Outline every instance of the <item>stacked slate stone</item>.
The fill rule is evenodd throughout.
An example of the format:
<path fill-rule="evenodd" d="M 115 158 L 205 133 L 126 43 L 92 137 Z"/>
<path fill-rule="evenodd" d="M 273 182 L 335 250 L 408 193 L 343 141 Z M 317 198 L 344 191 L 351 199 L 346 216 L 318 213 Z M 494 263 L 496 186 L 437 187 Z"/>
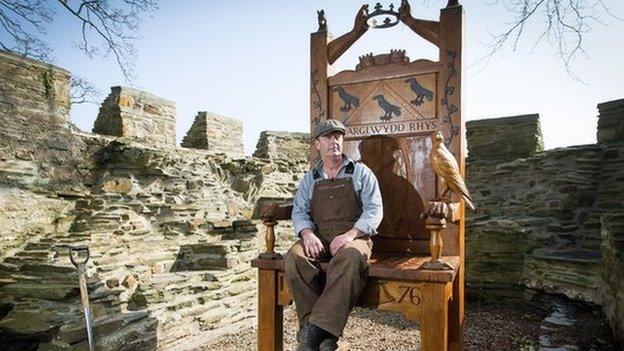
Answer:
<path fill-rule="evenodd" d="M 594 202 L 592 208 L 584 222 L 585 234 L 583 238 L 583 247 L 593 250 L 599 250 L 602 239 L 600 235 L 601 219 L 603 215 L 614 213 L 616 214 L 624 212 L 624 182 L 622 181 L 624 174 L 624 138 L 623 140 L 599 144 L 602 150 L 600 157 L 596 161 L 602 165 L 599 174 L 597 174 L 596 179 L 598 186 L 596 190 Z"/>
<path fill-rule="evenodd" d="M 64 192 L 81 191 L 81 183 L 75 180 L 88 178 L 88 170 L 83 166 L 87 163 L 82 156 L 87 146 L 67 128 L 69 124 L 70 97 L 69 90 L 70 73 L 64 69 L 0 50 L 0 117 L 0 183 L 12 188 L 35 189 L 39 192 Z"/>
<path fill-rule="evenodd" d="M 620 99 L 598 104 L 599 115 L 597 135 L 597 139 L 598 143 L 613 141 L 619 141 L 624 140 L 624 99 Z"/>
<path fill-rule="evenodd" d="M 40 240 L 30 243 L 0 266 L 3 285 L 0 290 L 5 303 L 11 304 L 12 310 L 0 323 L 6 337 L 15 338 L 19 335 L 41 336 L 44 340 L 63 347 L 80 347 L 85 341 L 77 289 L 77 275 L 61 245 L 89 244 L 92 254 L 89 285 L 98 343 L 109 348 L 135 347 L 139 349 L 151 344 L 174 349 L 189 344 L 197 344 L 253 321 L 255 313 L 255 280 L 249 261 L 258 254 L 255 224 L 242 219 L 252 206 L 229 187 L 229 160 L 225 155 L 220 159 L 206 159 L 205 154 L 188 150 L 181 153 L 152 149 L 140 144 L 113 142 L 100 151 L 101 162 L 106 165 L 95 190 L 77 201 L 69 230 L 46 234 Z"/>
<path fill-rule="evenodd" d="M 468 157 L 478 157 L 481 159 L 496 160 L 505 159 L 510 160 L 529 157 L 538 153 L 544 149 L 543 141 L 539 119 L 539 114 L 479 120 L 471 121 L 467 123 Z"/>
<path fill-rule="evenodd" d="M 49 127 L 63 126 L 67 123 L 70 106 L 69 85 L 70 73 L 64 69 L 5 51 L 0 49 L 0 76 L 4 79 L 0 80 L 0 120 L 5 137 L 23 141 L 26 137 L 25 131 L 29 132 L 30 137 L 49 132 Z"/>
<path fill-rule="evenodd" d="M 276 131 L 262 131 L 254 153 L 254 157 L 278 160 L 286 160 L 299 161 L 303 158 L 306 159 L 310 149 L 311 138 L 309 133 L 303 133 Z"/>
<path fill-rule="evenodd" d="M 603 262 L 602 271 L 602 276 L 605 288 L 603 292 L 603 311 L 612 330 L 620 345 L 624 345 L 624 279 L 624 256 L 622 253 L 624 249 L 624 212 L 603 215 L 602 220 L 602 245 L 601 249 Z"/>
<path fill-rule="evenodd" d="M 199 111 L 191 127 L 184 138 L 181 145 L 183 147 L 207 150 L 213 153 L 225 153 L 232 156 L 235 155 L 242 157 L 244 156 L 244 150 L 242 140 L 242 123 L 237 120 L 219 115 L 211 112 Z"/>
<path fill-rule="evenodd" d="M 259 197 L 278 198 L 290 201 L 294 195 L 298 185 L 305 173 L 309 169 L 308 158 L 310 150 L 310 135 L 306 133 L 296 133 L 276 131 L 263 131 L 260 136 L 254 156 L 265 163 L 261 171 L 264 177 L 263 190 L 259 193 Z M 285 253 L 296 239 L 291 221 L 280 221 L 275 229 L 276 240 L 275 245 L 275 251 Z"/>
<path fill-rule="evenodd" d="M 175 146 L 175 103 L 143 91 L 121 86 L 111 87 L 111 92 L 101 105 L 98 116 L 94 124 L 93 132 L 99 134 L 132 138 L 138 141 Z"/>
<path fill-rule="evenodd" d="M 38 123 L 38 118 L 56 111 L 44 110 L 25 113 L 33 106 L 49 107 L 57 102 L 42 94 L 6 88 L 4 97 L 17 108 L 11 120 L 7 111 L 1 111 L 8 124 L 23 119 L 24 123 L 0 130 L 0 225 L 0 346 L 11 349 L 85 349 L 86 337 L 78 289 L 78 276 L 68 257 L 67 245 L 88 244 L 92 254 L 88 269 L 88 281 L 97 347 L 104 349 L 192 349 L 210 339 L 254 322 L 256 303 L 255 272 L 248 262 L 258 255 L 258 224 L 250 221 L 254 202 L 261 196 L 291 196 L 307 164 L 307 152 L 298 159 L 293 152 L 282 158 L 242 157 L 242 141 L 238 138 L 230 143 L 241 146 L 234 154 L 172 147 L 174 129 L 171 117 L 175 115 L 173 105 L 150 94 L 123 88 L 113 89 L 98 119 L 102 125 L 106 119 L 121 129 L 121 136 L 103 136 L 75 131 L 63 123 Z M 0 69 L 4 64 L 30 68 L 16 71 L 14 78 L 38 81 L 43 68 L 9 60 L 0 54 Z M 63 75 L 55 74 L 56 97 L 68 96 L 68 84 L 61 84 Z M 40 134 L 28 126 L 29 118 L 44 129 Z M 1 87 L 21 84 L 7 80 L 0 83 Z M 163 123 L 159 127 L 148 128 L 151 122 Z M 10 138 L 6 131 L 15 131 Z"/>
<path fill-rule="evenodd" d="M 598 288 L 600 255 L 595 245 L 590 249 L 587 243 L 590 237 L 595 238 L 600 232 L 599 228 L 586 228 L 585 223 L 594 206 L 594 199 L 599 186 L 598 180 L 602 166 L 602 152 L 598 145 L 589 145 L 542 151 L 541 136 L 534 135 L 539 129 L 539 122 L 534 116 L 510 117 L 511 129 L 505 119 L 473 121 L 467 123 L 467 134 L 470 153 L 467 168 L 467 184 L 477 204 L 477 211 L 468 211 L 466 240 L 467 260 L 467 281 L 469 285 L 490 287 L 495 286 L 505 287 L 520 284 L 537 289 L 566 294 L 573 298 L 596 302 L 600 301 Z M 525 136 L 526 142 L 520 146 L 516 134 Z M 512 152 L 507 156 L 503 151 Z"/>

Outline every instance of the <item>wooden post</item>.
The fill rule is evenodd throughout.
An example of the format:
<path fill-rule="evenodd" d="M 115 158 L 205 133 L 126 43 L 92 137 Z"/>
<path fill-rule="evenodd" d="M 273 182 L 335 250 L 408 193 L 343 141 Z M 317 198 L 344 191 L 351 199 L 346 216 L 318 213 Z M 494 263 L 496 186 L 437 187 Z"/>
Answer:
<path fill-rule="evenodd" d="M 310 133 L 313 135 L 317 125 L 323 120 L 328 119 L 329 102 L 328 83 L 327 85 L 329 64 L 328 55 L 328 44 L 331 40 L 331 36 L 326 29 L 311 34 L 310 45 L 310 126 Z M 317 153 L 312 144 L 310 146 L 310 164 L 313 165 L 316 161 L 317 157 Z"/>
<path fill-rule="evenodd" d="M 443 230 L 446 229 L 446 217 L 452 217 L 452 208 L 443 201 L 429 201 L 425 214 L 427 215 L 425 228 L 430 232 L 430 238 L 429 245 L 431 257 L 431 260 L 422 265 L 422 269 L 435 270 L 452 270 L 455 268 L 442 260 L 443 244 Z"/>
<path fill-rule="evenodd" d="M 446 228 L 446 222 L 444 218 L 428 217 L 426 223 L 426 227 L 430 232 L 431 234 L 429 246 L 431 254 L 431 262 L 441 262 L 441 260 L 443 245 L 442 235 L 441 231 Z"/>
<path fill-rule="evenodd" d="M 456 155 L 461 175 L 465 177 L 465 146 L 464 125 L 462 121 L 462 82 L 463 60 L 462 50 L 464 37 L 463 32 L 463 18 L 464 14 L 462 6 L 456 1 L 449 1 L 447 7 L 441 10 L 440 19 L 440 49 L 439 53 L 440 71 L 438 78 L 438 84 L 443 95 L 439 100 L 438 107 L 443 119 L 443 123 L 450 124 L 450 135 L 445 135 L 446 140 L 451 140 L 448 149 Z M 465 256 L 464 239 L 465 213 L 464 206 L 461 206 L 460 213 L 461 219 L 455 228 L 449 228 L 449 230 L 457 230 L 457 242 L 447 244 L 447 248 L 460 256 L 460 265 L 453 286 L 453 296 L 449 309 L 449 348 L 454 351 L 463 350 L 464 304 L 464 288 Z"/>
<path fill-rule="evenodd" d="M 423 300 L 427 302 L 422 306 L 421 341 L 422 351 L 448 351 L 448 301 L 452 288 L 450 283 L 444 284 L 427 284 L 422 288 Z"/>
<path fill-rule="evenodd" d="M 282 258 L 281 254 L 274 252 L 275 238 L 274 226 L 277 225 L 277 221 L 270 219 L 263 220 L 263 222 L 266 227 L 265 234 L 265 253 L 260 253 L 259 257 L 265 259 L 280 259 Z"/>
<path fill-rule="evenodd" d="M 278 273 L 276 270 L 264 269 L 260 268 L 258 276 L 258 351 L 283 351 L 283 307 L 279 305 L 278 296 Z"/>

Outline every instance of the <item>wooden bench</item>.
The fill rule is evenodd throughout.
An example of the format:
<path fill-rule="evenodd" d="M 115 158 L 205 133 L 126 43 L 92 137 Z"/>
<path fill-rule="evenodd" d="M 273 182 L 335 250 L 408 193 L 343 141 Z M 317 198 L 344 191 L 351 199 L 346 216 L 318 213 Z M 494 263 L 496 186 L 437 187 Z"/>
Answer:
<path fill-rule="evenodd" d="M 342 152 L 370 167 L 378 179 L 384 204 L 384 218 L 375 237 L 368 282 L 357 305 L 401 312 L 409 319 L 421 323 L 422 351 L 463 350 L 464 296 L 464 206 L 456 196 L 439 202 L 444 189 L 428 163 L 428 154 L 431 149 L 431 135 L 438 131 L 444 135 L 447 147 L 455 156 L 463 176 L 464 172 L 465 145 L 461 96 L 463 9 L 456 1 L 450 0 L 446 7 L 441 9 L 439 21 L 421 20 L 412 17 L 408 3 L 403 0 L 400 11 L 362 8 L 357 12 L 354 29 L 334 40 L 328 32 L 323 12 L 319 12 L 319 30 L 311 34 L 310 87 L 310 128 L 312 132 L 320 121 L 329 118 L 341 120 L 347 128 Z M 285 280 L 282 262 L 278 254 L 273 253 L 274 227 L 278 221 L 290 219 L 291 207 L 274 204 L 262 205 L 258 216 L 267 226 L 267 252 L 251 262 L 258 270 L 258 351 L 283 350 L 283 307 L 293 301 Z M 376 15 L 395 17 L 427 41 L 439 48 L 438 61 L 422 59 L 411 61 L 403 50 L 394 50 L 384 55 L 362 55 L 356 68 L 333 74 L 331 65 L 369 29 L 368 25 Z M 311 147 L 310 164 L 315 164 L 317 157 L 316 151 Z M 384 21 L 378 27 L 394 23 Z M 442 203 L 445 211 L 438 211 Z"/>

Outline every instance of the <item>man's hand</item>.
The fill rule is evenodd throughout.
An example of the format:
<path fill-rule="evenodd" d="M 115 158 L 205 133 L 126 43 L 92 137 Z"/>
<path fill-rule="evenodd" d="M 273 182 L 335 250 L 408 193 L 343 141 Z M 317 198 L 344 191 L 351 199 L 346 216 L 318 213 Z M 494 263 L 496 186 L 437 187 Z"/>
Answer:
<path fill-rule="evenodd" d="M 401 4 L 399 8 L 399 19 L 405 23 L 410 22 L 414 20 L 411 14 L 411 8 L 407 0 L 402 0 Z"/>
<path fill-rule="evenodd" d="M 330 244 L 330 249 L 332 256 L 335 255 L 338 250 L 346 244 L 350 243 L 356 238 L 360 236 L 365 235 L 361 231 L 356 228 L 352 228 L 352 229 L 343 234 L 339 235 L 334 238 Z"/>
<path fill-rule="evenodd" d="M 354 27 L 354 31 L 355 30 L 359 32 L 365 32 L 368 28 L 367 20 L 368 16 L 367 14 L 368 8 L 368 4 L 365 4 L 359 9 L 355 19 Z"/>
<path fill-rule="evenodd" d="M 306 256 L 313 258 L 318 258 L 323 251 L 324 253 L 324 248 L 322 243 L 318 237 L 314 234 L 312 230 L 307 228 L 302 230 L 300 234 L 301 236 Z"/>

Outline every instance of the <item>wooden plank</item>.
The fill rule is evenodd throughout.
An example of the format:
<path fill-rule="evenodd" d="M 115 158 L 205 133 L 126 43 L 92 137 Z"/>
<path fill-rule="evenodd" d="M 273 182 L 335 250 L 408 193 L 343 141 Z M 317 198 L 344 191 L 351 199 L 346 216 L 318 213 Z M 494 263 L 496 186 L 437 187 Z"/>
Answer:
<path fill-rule="evenodd" d="M 403 253 L 401 254 L 409 253 L 415 255 L 429 256 L 429 239 L 424 240 L 420 239 L 416 240 L 403 240 L 391 238 L 385 238 L 380 236 L 376 236 L 372 238 L 374 243 L 373 249 L 375 252 L 394 253 Z"/>
<path fill-rule="evenodd" d="M 459 263 L 459 256 L 443 256 L 442 259 L 451 264 L 456 269 L 441 271 L 420 269 L 420 266 L 429 260 L 429 257 L 423 256 L 395 255 L 378 256 L 373 255 L 371 259 L 371 265 L 369 269 L 369 277 L 373 279 L 398 280 L 417 282 L 430 282 L 441 283 L 452 282 L 457 274 Z M 257 258 L 251 261 L 252 266 L 266 270 L 270 270 L 283 272 L 283 260 L 273 260 Z M 320 265 L 325 269 L 329 263 L 325 262 Z"/>
<path fill-rule="evenodd" d="M 258 351 L 283 351 L 283 307 L 278 304 L 278 297 L 277 272 L 273 270 L 259 269 L 258 276 Z"/>

